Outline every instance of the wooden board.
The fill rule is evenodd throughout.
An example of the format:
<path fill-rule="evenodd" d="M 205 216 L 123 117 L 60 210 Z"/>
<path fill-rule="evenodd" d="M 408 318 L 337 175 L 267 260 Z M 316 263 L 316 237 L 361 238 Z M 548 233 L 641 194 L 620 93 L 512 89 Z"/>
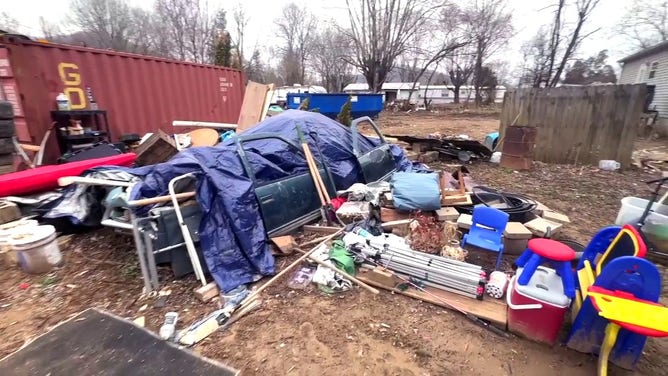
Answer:
<path fill-rule="evenodd" d="M 137 156 L 135 162 L 136 166 L 145 166 L 164 162 L 168 160 L 173 156 L 178 153 L 175 143 L 171 137 L 159 129 L 158 131 L 152 134 L 148 139 L 141 143 L 135 151 Z"/>
<path fill-rule="evenodd" d="M 252 127 L 261 121 L 263 112 L 265 108 L 265 104 L 267 93 L 270 89 L 270 85 L 265 85 L 251 81 L 249 81 L 246 87 L 243 101 L 237 124 L 236 133 L 240 133 Z"/>
<path fill-rule="evenodd" d="M 194 291 L 196 298 L 203 302 L 207 302 L 212 299 L 218 296 L 219 290 L 217 285 L 215 282 L 211 282 L 206 285 L 198 287 Z"/>
<path fill-rule="evenodd" d="M 409 212 L 404 212 L 393 209 L 381 207 L 380 212 L 381 222 L 391 222 L 406 219 L 410 219 L 411 213 Z"/>
<path fill-rule="evenodd" d="M 507 306 L 503 300 L 498 300 L 487 297 L 481 301 L 434 288 L 426 286 L 425 290 L 437 297 L 431 296 L 427 293 L 423 292 L 411 287 L 406 292 L 394 287 L 402 281 L 393 276 L 390 280 L 385 274 L 381 278 L 377 276 L 372 276 L 376 272 L 362 269 L 356 278 L 370 285 L 414 298 L 439 306 L 450 309 L 448 305 L 439 300 L 448 302 L 467 312 L 472 314 L 491 323 L 495 326 L 505 330 L 507 323 Z"/>
<path fill-rule="evenodd" d="M 461 206 L 472 205 L 471 194 L 467 193 L 463 195 L 454 195 L 442 196 L 441 202 L 442 206 Z"/>
<path fill-rule="evenodd" d="M 307 232 L 321 234 L 331 234 L 335 233 L 341 229 L 339 227 L 323 226 L 310 225 L 306 225 L 302 228 L 303 232 Z"/>
<path fill-rule="evenodd" d="M 297 246 L 295 239 L 289 235 L 284 236 L 274 237 L 270 238 L 273 243 L 279 250 L 283 254 L 291 254 Z"/>

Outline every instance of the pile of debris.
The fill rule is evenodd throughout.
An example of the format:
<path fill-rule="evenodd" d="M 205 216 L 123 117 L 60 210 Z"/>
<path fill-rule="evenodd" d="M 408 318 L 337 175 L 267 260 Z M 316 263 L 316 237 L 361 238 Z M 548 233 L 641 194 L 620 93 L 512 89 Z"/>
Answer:
<path fill-rule="evenodd" d="M 477 159 L 489 159 L 492 155 L 492 150 L 487 146 L 476 140 L 471 139 L 468 135 L 445 136 L 440 134 L 433 134 L 428 137 L 420 137 L 401 135 L 387 135 L 390 137 L 408 145 L 406 153 L 410 159 L 417 160 L 423 163 L 429 163 L 437 161 L 442 158 L 450 160 L 457 160 L 464 163 Z"/>

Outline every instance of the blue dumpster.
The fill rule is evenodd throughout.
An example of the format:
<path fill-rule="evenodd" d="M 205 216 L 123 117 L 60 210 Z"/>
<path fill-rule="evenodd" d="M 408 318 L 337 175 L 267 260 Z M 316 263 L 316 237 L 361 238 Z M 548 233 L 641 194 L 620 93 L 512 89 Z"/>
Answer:
<path fill-rule="evenodd" d="M 351 114 L 352 118 L 358 118 L 364 116 L 376 118 L 383 108 L 383 101 L 382 94 L 357 94 L 335 93 L 331 94 L 319 93 L 287 93 L 287 107 L 291 109 L 298 109 L 301 103 L 307 98 L 309 98 L 309 110 L 317 109 L 318 112 L 330 118 L 335 119 L 348 98 L 351 97 Z"/>

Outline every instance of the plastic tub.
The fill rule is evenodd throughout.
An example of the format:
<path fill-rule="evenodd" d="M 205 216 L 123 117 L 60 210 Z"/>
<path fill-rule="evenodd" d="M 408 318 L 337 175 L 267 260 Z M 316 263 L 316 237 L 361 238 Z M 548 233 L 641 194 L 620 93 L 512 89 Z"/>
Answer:
<path fill-rule="evenodd" d="M 14 233 L 19 233 L 27 227 L 34 227 L 38 226 L 38 222 L 35 220 L 30 220 L 23 219 L 0 225 L 0 253 L 4 254 L 5 262 L 9 265 L 13 266 L 18 263 L 18 259 L 10 244 L 10 239 Z"/>
<path fill-rule="evenodd" d="M 632 224 L 636 224 L 640 219 L 650 200 L 630 196 L 622 199 L 621 202 L 621 207 L 615 222 L 616 225 Z M 664 205 L 668 195 L 664 195 L 662 199 L 652 205 L 652 212 L 648 215 L 648 219 L 652 218 L 653 222 L 664 223 L 668 223 L 668 205 Z"/>
<path fill-rule="evenodd" d="M 62 258 L 56 238 L 55 228 L 49 224 L 44 226 L 28 227 L 21 227 L 22 231 L 14 233 L 9 241 L 14 252 L 16 252 L 19 264 L 24 271 L 31 274 L 39 274 L 51 271 L 53 267 L 61 264 Z"/>

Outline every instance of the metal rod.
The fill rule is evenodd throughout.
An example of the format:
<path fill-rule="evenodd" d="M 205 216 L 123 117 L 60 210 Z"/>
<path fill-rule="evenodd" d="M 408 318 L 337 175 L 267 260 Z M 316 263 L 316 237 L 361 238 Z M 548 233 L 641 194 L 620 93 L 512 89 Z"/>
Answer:
<path fill-rule="evenodd" d="M 176 182 L 186 178 L 192 178 L 196 176 L 192 173 L 188 173 L 171 179 L 168 185 L 170 194 L 172 198 L 172 202 L 186 246 L 187 251 L 193 267 L 195 274 L 202 284 L 202 286 L 206 286 L 207 282 L 195 247 L 190 232 L 186 223 L 185 223 L 175 191 L 174 187 Z"/>

